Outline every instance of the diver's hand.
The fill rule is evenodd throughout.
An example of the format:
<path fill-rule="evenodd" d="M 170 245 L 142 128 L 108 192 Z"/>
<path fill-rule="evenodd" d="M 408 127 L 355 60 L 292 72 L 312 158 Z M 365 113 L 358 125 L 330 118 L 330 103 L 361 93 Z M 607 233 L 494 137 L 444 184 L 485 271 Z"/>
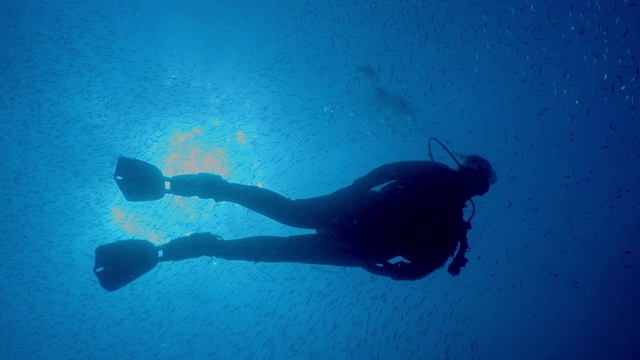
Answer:
<path fill-rule="evenodd" d="M 418 264 L 414 262 L 410 263 L 404 262 L 391 263 L 387 261 L 380 262 L 372 260 L 362 265 L 365 270 L 375 275 L 384 276 L 397 280 L 416 280 L 427 276 L 437 268 L 427 263 L 423 264 Z"/>
<path fill-rule="evenodd" d="M 367 271 L 374 275 L 389 276 L 389 271 L 394 265 L 387 261 L 381 262 L 371 259 L 363 264 L 363 268 Z"/>

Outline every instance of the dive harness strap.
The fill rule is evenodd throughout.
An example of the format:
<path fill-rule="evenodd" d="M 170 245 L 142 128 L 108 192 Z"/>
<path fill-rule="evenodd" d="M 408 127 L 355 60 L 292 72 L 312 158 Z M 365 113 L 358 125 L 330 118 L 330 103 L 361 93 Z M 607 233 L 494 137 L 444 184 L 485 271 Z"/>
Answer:
<path fill-rule="evenodd" d="M 464 234 L 460 240 L 460 246 L 453 260 L 448 267 L 448 271 L 451 275 L 455 276 L 459 275 L 462 267 L 465 267 L 469 260 L 465 258 L 465 253 L 470 250 L 468 243 L 467 233 L 471 228 L 471 219 L 474 217 L 476 208 L 473 200 L 469 199 L 472 207 L 472 211 L 470 217 L 464 222 L 466 227 Z M 439 140 L 433 137 L 431 137 L 428 142 L 428 150 L 431 161 L 434 161 L 434 159 L 431 147 L 431 142 L 433 141 L 440 145 L 460 168 L 461 164 L 449 149 Z"/>

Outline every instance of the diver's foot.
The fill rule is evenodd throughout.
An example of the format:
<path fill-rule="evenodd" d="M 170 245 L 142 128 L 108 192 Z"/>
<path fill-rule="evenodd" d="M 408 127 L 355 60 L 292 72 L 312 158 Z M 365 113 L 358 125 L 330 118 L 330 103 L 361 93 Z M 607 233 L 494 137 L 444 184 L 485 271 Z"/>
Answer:
<path fill-rule="evenodd" d="M 172 176 L 169 182 L 170 186 L 167 192 L 174 195 L 189 197 L 193 196 L 197 196 L 204 199 L 208 198 L 216 200 L 220 197 L 227 187 L 230 184 L 219 175 L 207 173 L 199 173 L 197 174 Z"/>
<path fill-rule="evenodd" d="M 219 255 L 219 250 L 223 241 L 221 237 L 208 233 L 196 233 L 189 236 L 174 239 L 167 243 L 160 246 L 156 249 L 162 253 L 158 261 L 175 261 L 204 256 L 215 256 Z"/>

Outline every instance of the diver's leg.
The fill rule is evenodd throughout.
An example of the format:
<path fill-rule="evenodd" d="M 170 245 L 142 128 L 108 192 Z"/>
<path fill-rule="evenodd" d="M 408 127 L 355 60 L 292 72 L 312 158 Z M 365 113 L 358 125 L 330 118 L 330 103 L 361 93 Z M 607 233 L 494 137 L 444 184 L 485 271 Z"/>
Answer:
<path fill-rule="evenodd" d="M 324 234 L 314 234 L 285 237 L 265 236 L 250 237 L 226 241 L 217 236 L 207 233 L 199 233 L 186 237 L 178 238 L 158 247 L 161 252 L 160 261 L 174 261 L 205 256 L 216 257 L 229 260 L 240 260 L 256 262 L 285 262 L 328 265 L 351 267 L 358 267 L 364 264 L 363 259 L 348 245 Z"/>
<path fill-rule="evenodd" d="M 346 206 L 341 206 L 344 199 L 333 194 L 305 199 L 293 200 L 270 190 L 258 187 L 238 184 L 230 184 L 228 190 L 221 194 L 220 199 L 238 204 L 288 226 L 311 229 L 325 229 L 331 227 L 331 223 L 342 213 Z"/>
<path fill-rule="evenodd" d="M 293 200 L 267 189 L 228 182 L 217 175 L 201 173 L 200 174 L 175 176 L 170 179 L 170 193 L 181 196 L 197 196 L 212 199 L 216 201 L 227 201 L 235 203 L 266 216 L 285 225 L 302 228 L 315 229 L 328 228 L 333 221 L 337 218 L 352 204 L 359 203 L 345 195 L 345 191 L 338 191 L 330 195 L 300 200 Z"/>

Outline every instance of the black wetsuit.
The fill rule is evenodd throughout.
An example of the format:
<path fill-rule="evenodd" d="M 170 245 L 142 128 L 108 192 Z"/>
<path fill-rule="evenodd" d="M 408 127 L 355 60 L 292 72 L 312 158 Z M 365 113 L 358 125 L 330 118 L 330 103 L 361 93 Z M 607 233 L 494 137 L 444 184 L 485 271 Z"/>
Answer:
<path fill-rule="evenodd" d="M 459 242 L 466 239 L 468 224 L 463 218 L 463 208 L 471 196 L 465 192 L 464 180 L 458 171 L 436 162 L 416 161 L 394 163 L 381 166 L 346 187 L 328 195 L 306 199 L 292 200 L 269 190 L 253 186 L 230 184 L 214 196 L 215 200 L 233 202 L 287 225 L 300 228 L 315 229 L 317 234 L 284 237 L 260 236 L 225 241 L 211 234 L 195 234 L 188 237 L 176 239 L 160 247 L 164 251 L 160 261 L 176 260 L 200 256 L 212 256 L 232 260 L 243 260 L 259 262 L 290 262 L 361 267 L 372 273 L 400 280 L 419 279 L 442 267 L 453 254 Z M 388 261 L 399 256 L 406 260 L 393 264 Z"/>

